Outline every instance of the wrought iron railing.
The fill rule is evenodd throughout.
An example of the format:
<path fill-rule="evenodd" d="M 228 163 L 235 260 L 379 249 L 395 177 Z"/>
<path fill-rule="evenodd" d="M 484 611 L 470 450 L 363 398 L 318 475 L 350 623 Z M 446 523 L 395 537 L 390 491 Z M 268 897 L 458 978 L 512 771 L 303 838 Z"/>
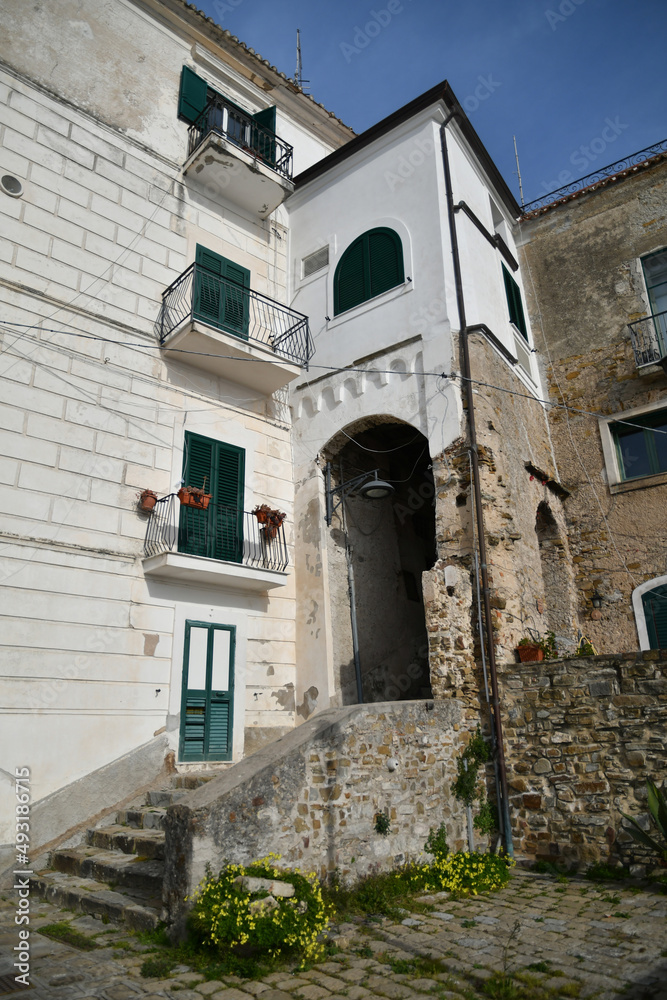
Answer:
<path fill-rule="evenodd" d="M 628 324 L 635 358 L 636 367 L 640 367 L 651 364 L 659 364 L 667 355 L 667 310 Z"/>
<path fill-rule="evenodd" d="M 284 526 L 261 525 L 253 513 L 211 502 L 206 509 L 181 504 L 176 494 L 171 494 L 157 501 L 148 519 L 144 547 L 145 556 L 153 556 L 173 551 L 266 569 L 284 571 L 289 563 Z"/>
<path fill-rule="evenodd" d="M 186 320 L 197 320 L 243 339 L 255 342 L 268 347 L 281 357 L 306 367 L 314 349 L 309 329 L 308 317 L 259 293 L 216 275 L 194 263 L 163 292 L 163 301 L 156 324 L 156 331 L 162 344 L 166 337 Z"/>
<path fill-rule="evenodd" d="M 286 178 L 291 180 L 293 167 L 293 147 L 281 139 L 272 131 L 217 94 L 209 103 L 188 131 L 188 155 L 189 157 L 210 133 L 218 134 L 235 145 L 241 148 Z"/>
<path fill-rule="evenodd" d="M 634 167 L 650 159 L 657 154 L 667 152 L 667 139 L 665 139 L 598 170 L 546 194 L 522 206 L 522 214 L 526 215 L 555 202 L 567 196 Z"/>

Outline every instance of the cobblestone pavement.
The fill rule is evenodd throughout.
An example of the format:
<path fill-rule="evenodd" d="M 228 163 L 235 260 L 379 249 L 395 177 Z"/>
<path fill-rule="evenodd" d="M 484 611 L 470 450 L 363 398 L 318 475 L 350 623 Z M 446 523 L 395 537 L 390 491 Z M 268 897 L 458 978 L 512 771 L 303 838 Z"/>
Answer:
<path fill-rule="evenodd" d="M 250 1000 L 261 995 L 263 1000 L 448 1000 L 497 997 L 501 1000 L 555 1000 L 566 997 L 637 1000 L 667 1000 L 667 894 L 620 884 L 596 884 L 576 879 L 561 883 L 553 878 L 518 872 L 504 891 L 457 901 L 442 893 L 422 899 L 433 908 L 428 913 L 416 912 L 397 922 L 385 919 L 360 925 L 346 924 L 337 929 L 338 952 L 308 971 L 273 973 L 257 981 L 243 981 L 233 976 L 212 983 L 183 965 L 171 971 L 169 980 L 142 979 L 140 969 L 148 946 L 121 928 L 32 899 L 31 903 L 30 970 L 31 988 L 24 991 L 31 1000 L 204 1000 Z M 18 929 L 14 924 L 15 901 L 9 889 L 0 898 L 0 996 L 13 995 L 2 991 L 3 975 L 12 974 L 12 950 L 18 942 Z M 82 951 L 38 933 L 40 926 L 64 920 L 98 943 L 97 951 Z M 510 986 L 498 978 L 510 974 Z"/>

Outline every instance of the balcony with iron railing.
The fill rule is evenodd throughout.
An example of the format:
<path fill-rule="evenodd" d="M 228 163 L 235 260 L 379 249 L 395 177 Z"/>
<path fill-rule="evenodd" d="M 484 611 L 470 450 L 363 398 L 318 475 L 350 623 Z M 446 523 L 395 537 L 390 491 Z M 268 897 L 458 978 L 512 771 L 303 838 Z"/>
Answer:
<path fill-rule="evenodd" d="M 642 368 L 652 365 L 660 365 L 667 373 L 667 310 L 628 324 L 637 368 Z"/>
<path fill-rule="evenodd" d="M 194 263 L 164 291 L 162 304 L 156 324 L 156 332 L 166 355 L 266 394 L 271 394 L 298 376 L 314 353 L 308 317 L 268 297 L 209 271 Z"/>
<path fill-rule="evenodd" d="M 287 581 L 288 554 L 284 525 L 260 524 L 254 514 L 237 508 L 212 502 L 206 507 L 181 505 L 177 494 L 171 494 L 158 500 L 148 518 L 144 546 L 144 570 L 147 575 L 177 581 L 221 585 L 237 589 L 261 592 L 285 585 Z"/>
<path fill-rule="evenodd" d="M 293 147 L 279 137 L 270 129 L 220 95 L 214 95 L 188 131 L 188 156 L 183 169 L 185 175 L 204 185 L 209 196 L 228 198 L 255 216 L 265 218 L 273 212 L 295 188 L 292 181 Z"/>

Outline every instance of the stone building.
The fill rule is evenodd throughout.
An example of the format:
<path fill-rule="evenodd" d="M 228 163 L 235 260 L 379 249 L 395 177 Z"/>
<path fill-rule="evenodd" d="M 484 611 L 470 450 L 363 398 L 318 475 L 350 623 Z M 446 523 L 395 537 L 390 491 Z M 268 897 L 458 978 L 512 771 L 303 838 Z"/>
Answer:
<path fill-rule="evenodd" d="M 155 778 L 167 759 L 179 769 L 225 769 L 294 729 L 317 713 L 363 702 L 422 700 L 392 709 L 414 767 L 397 811 L 405 826 L 402 850 L 419 849 L 428 813 L 412 823 L 414 795 L 461 821 L 428 767 L 436 762 L 449 786 L 459 745 L 477 724 L 487 688 L 480 622 L 485 621 L 498 660 L 511 661 L 519 637 L 553 631 L 567 650 L 584 630 L 602 649 L 637 648 L 632 599 L 642 648 L 663 642 L 664 553 L 660 550 L 665 473 L 662 427 L 665 250 L 663 161 L 525 218 L 446 81 L 358 136 L 265 60 L 183 0 L 69 0 L 31 7 L 9 0 L 0 47 L 0 418 L 0 518 L 3 633 L 3 779 L 28 762 L 32 770 L 32 848 L 42 848 Z M 369 712 L 383 749 L 340 767 L 383 790 L 393 737 L 380 708 Z M 544 403 L 548 393 L 605 418 L 554 410 Z M 589 602 L 596 587 L 605 599 L 599 623 L 590 621 Z M 273 829 L 252 801 L 253 819 L 267 837 Z M 4 781 L 3 804 L 13 803 L 11 784 Z M 8 856 L 9 826 L 0 837 Z"/>
<path fill-rule="evenodd" d="M 0 61 L 0 236 L 1 360 L 0 498 L 2 550 L 3 824 L 13 815 L 13 768 L 30 764 L 32 779 L 32 843 L 34 850 L 155 777 L 168 752 L 186 767 L 233 760 L 295 725 L 295 598 L 293 582 L 293 485 L 287 386 L 307 363 L 312 350 L 307 317 L 288 306 L 288 228 L 284 201 L 294 188 L 293 177 L 352 137 L 350 130 L 267 62 L 182 0 L 124 0 L 31 5 L 4 3 Z M 262 503 L 288 515 L 283 526 L 264 526 L 249 512 Z M 203 489 L 210 506 L 182 506 L 176 496 L 181 485 Z M 137 503 L 144 489 L 160 497 L 148 514 Z"/>
<path fill-rule="evenodd" d="M 529 277 L 527 288 L 531 325 L 546 373 L 549 398 L 560 406 L 549 409 L 549 422 L 559 475 L 570 493 L 565 505 L 567 540 L 571 554 L 574 609 L 578 625 L 600 652 L 663 648 L 667 645 L 667 214 L 667 157 L 660 146 L 636 155 L 576 193 L 557 193 L 525 215 L 519 226 L 520 259 Z M 592 608 L 593 594 L 601 596 L 601 608 Z"/>

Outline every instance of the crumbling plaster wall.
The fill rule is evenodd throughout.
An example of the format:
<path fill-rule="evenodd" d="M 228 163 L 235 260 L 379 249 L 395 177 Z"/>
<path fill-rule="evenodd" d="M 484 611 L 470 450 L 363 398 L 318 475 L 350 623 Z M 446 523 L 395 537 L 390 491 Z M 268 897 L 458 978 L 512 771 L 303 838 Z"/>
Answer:
<path fill-rule="evenodd" d="M 640 257 L 667 245 L 667 159 L 648 170 L 558 207 L 521 225 L 521 261 L 530 271 L 528 304 L 535 341 L 544 362 L 551 398 L 596 414 L 615 414 L 667 399 L 667 377 L 657 366 L 637 371 L 627 324 L 649 312 Z M 578 621 L 599 651 L 639 648 L 631 597 L 634 587 L 666 572 L 667 563 L 667 484 L 646 480 L 609 488 L 597 417 L 553 408 L 549 414 L 553 443 L 562 480 L 572 493 L 566 504 L 568 534 L 575 574 Z M 590 596 L 596 588 L 606 598 L 601 613 L 591 612 Z"/>
<path fill-rule="evenodd" d="M 574 624 L 569 588 L 555 596 L 546 587 L 536 528 L 538 505 L 547 504 L 558 529 L 564 574 L 572 577 L 562 501 L 558 495 L 557 478 L 543 407 L 480 335 L 470 336 L 472 376 L 488 384 L 475 390 L 475 412 L 482 497 L 487 545 L 494 638 L 499 661 L 513 659 L 513 649 L 529 627 L 541 635 L 550 629 L 548 611 L 558 611 L 558 620 L 570 622 L 569 639 L 573 642 Z M 465 697 L 474 706 L 481 679 L 476 675 L 475 660 L 479 661 L 473 555 L 473 506 L 467 438 L 462 437 L 433 461 L 437 497 L 436 522 L 439 560 L 434 569 L 423 575 L 433 694 L 437 697 Z M 528 463 L 543 474 L 538 476 L 525 468 Z"/>

